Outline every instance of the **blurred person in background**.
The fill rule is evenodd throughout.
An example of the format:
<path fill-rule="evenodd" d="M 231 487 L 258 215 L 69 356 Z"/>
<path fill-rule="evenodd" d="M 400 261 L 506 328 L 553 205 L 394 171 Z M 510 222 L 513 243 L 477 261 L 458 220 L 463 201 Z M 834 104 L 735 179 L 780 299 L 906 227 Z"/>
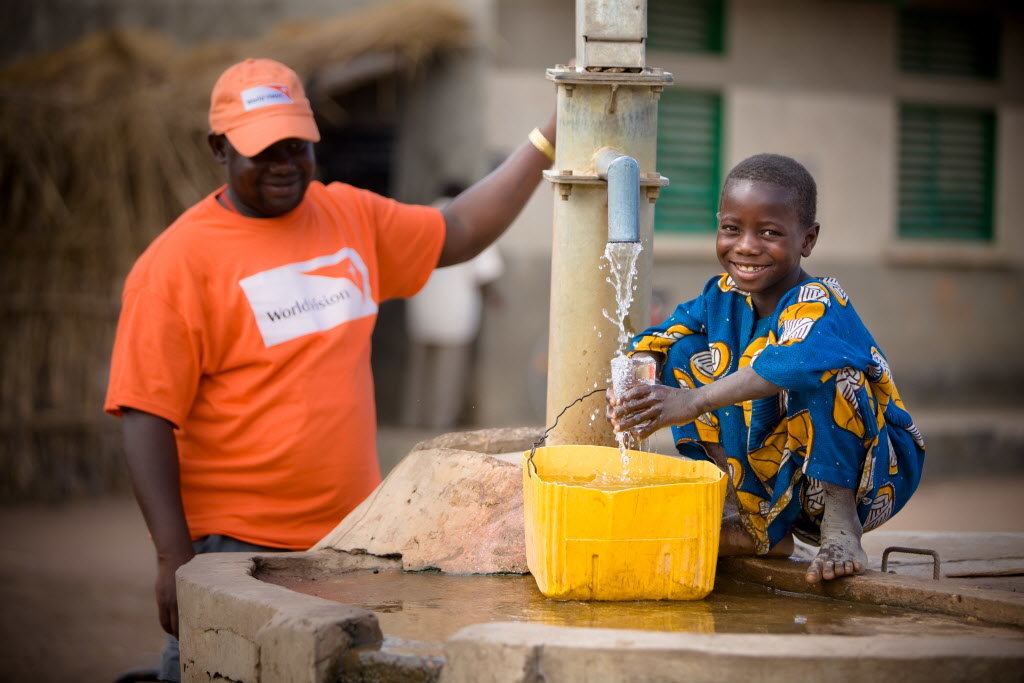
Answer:
<path fill-rule="evenodd" d="M 421 290 L 405 303 L 409 342 L 408 386 L 404 394 L 402 421 L 404 425 L 444 429 L 454 427 L 465 406 L 475 358 L 475 346 L 480 330 L 484 306 L 499 301 L 492 285 L 503 273 L 503 262 L 496 246 L 492 245 L 466 262 L 435 270 Z M 463 186 L 451 183 L 433 205 L 442 209 L 463 191 Z"/>

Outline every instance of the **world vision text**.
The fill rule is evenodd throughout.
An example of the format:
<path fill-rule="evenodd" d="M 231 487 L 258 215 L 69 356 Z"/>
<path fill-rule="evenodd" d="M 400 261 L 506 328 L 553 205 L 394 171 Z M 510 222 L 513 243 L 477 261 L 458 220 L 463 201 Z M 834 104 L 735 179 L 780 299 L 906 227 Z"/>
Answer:
<path fill-rule="evenodd" d="M 301 300 L 296 300 L 292 307 L 266 311 L 267 318 L 273 322 L 291 318 L 300 314 L 319 311 L 329 306 L 337 304 L 350 298 L 352 293 L 344 289 L 332 294 L 313 298 L 307 297 Z"/>

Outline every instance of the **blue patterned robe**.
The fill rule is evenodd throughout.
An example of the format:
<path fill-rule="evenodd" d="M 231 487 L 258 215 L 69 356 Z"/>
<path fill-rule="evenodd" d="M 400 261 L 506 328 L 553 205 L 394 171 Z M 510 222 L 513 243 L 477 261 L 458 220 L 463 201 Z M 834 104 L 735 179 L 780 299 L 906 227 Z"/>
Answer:
<path fill-rule="evenodd" d="M 708 458 L 701 442 L 721 444 L 728 458 L 729 473 L 736 490 L 741 518 L 761 554 L 791 533 L 817 544 L 824 503 L 823 481 L 856 490 L 859 515 L 865 531 L 881 525 L 904 505 L 919 483 L 924 457 L 924 443 L 896 389 L 887 361 L 835 278 L 809 278 L 785 294 L 772 314 L 758 321 L 749 295 L 738 288 L 727 274 L 711 279 L 699 297 L 678 306 L 666 322 L 645 331 L 633 339 L 632 352 L 649 351 L 664 355 L 661 382 L 670 386 L 696 388 L 750 365 L 760 376 L 784 389 L 778 395 L 730 406 L 702 415 L 692 423 L 672 428 L 679 452 L 687 457 Z"/>

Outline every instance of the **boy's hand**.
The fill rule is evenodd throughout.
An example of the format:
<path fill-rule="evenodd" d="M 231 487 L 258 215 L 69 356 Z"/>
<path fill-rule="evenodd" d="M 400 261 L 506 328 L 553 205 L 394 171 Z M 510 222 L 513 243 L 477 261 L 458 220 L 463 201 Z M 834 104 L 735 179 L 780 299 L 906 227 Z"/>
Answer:
<path fill-rule="evenodd" d="M 630 432 L 638 439 L 644 439 L 663 427 L 689 423 L 704 411 L 699 408 L 696 401 L 697 393 L 690 390 L 670 387 L 662 385 L 639 385 L 628 389 L 617 397 L 610 388 L 606 393 L 608 404 L 606 416 L 617 432 Z"/>

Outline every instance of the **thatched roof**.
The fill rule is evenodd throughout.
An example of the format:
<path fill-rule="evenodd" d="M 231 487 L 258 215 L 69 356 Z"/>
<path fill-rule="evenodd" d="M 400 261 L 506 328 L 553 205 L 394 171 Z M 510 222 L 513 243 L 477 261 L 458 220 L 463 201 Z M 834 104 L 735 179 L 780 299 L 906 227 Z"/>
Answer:
<path fill-rule="evenodd" d="M 106 424 L 100 410 L 122 278 L 138 254 L 175 216 L 223 181 L 205 143 L 210 87 L 226 66 L 250 56 L 275 58 L 293 67 L 303 78 L 368 55 L 385 55 L 399 71 L 414 72 L 432 55 L 469 45 L 469 26 L 464 11 L 450 3 L 415 0 L 385 5 L 331 19 L 285 25 L 264 37 L 184 48 L 156 34 L 135 31 L 96 34 L 56 52 L 36 56 L 0 69 L 0 286 L 7 296 L 0 299 L 4 331 L 0 340 L 0 495 L 14 495 L 50 476 L 41 463 L 66 457 L 47 452 L 40 439 L 55 429 L 85 434 Z M 73 442 L 56 450 L 76 450 Z"/>
<path fill-rule="evenodd" d="M 306 79 L 322 68 L 345 63 L 364 55 L 378 53 L 394 55 L 399 69 L 413 72 L 431 55 L 468 44 L 468 24 L 463 10 L 448 3 L 419 1 L 389 4 L 328 20 L 286 24 L 262 38 L 181 48 L 157 34 L 141 32 L 113 32 L 90 36 L 60 51 L 31 58 L 0 70 L 0 143 L 4 151 L 0 173 L 13 187 L 5 185 L 5 207 L 19 211 L 5 216 L 5 225 L 38 225 L 41 211 L 63 223 L 71 218 L 66 211 L 74 209 L 74 225 L 101 215 L 106 228 L 141 224 L 162 226 L 166 219 L 210 189 L 210 159 L 204 143 L 210 87 L 226 66 L 252 55 L 282 60 Z"/>

